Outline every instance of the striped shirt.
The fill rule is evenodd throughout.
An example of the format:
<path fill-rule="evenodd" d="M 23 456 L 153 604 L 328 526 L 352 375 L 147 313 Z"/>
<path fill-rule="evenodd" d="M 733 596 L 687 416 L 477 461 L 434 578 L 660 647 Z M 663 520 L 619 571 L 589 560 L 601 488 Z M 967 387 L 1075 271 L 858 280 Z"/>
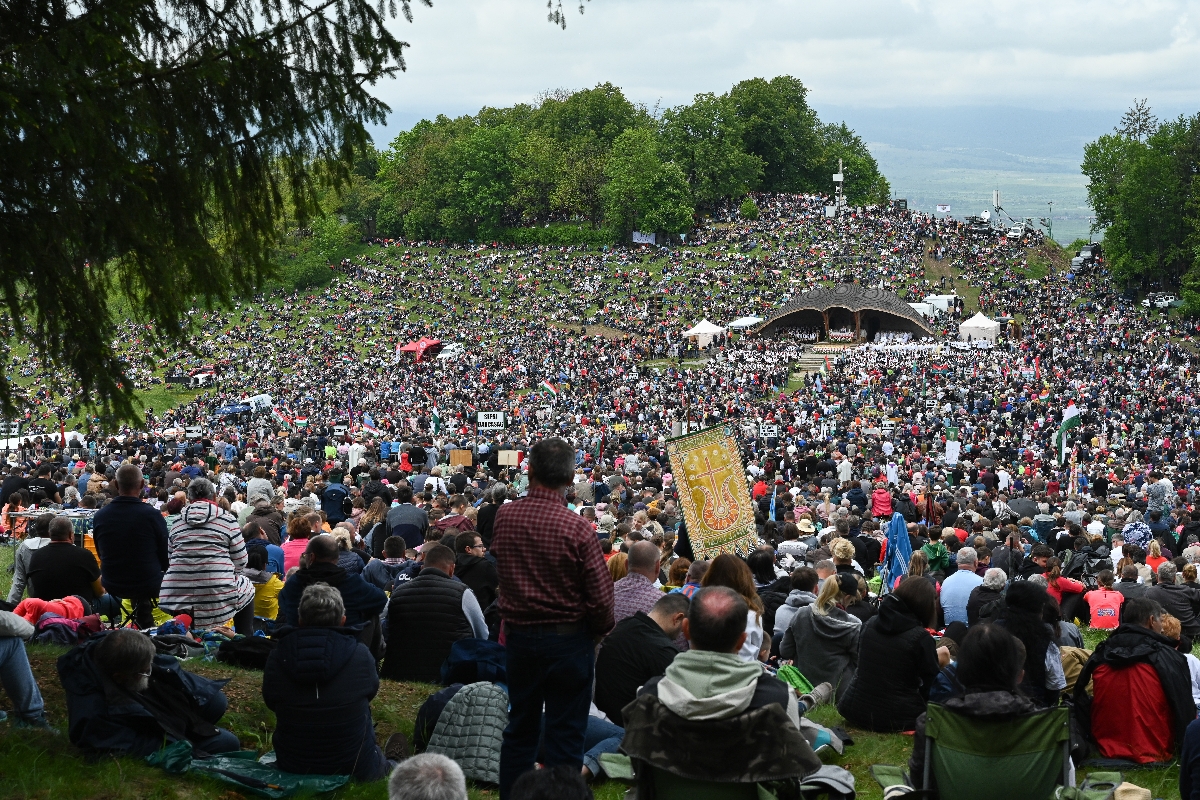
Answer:
<path fill-rule="evenodd" d="M 171 528 L 168 540 L 169 568 L 163 578 L 159 599 L 160 607 L 173 613 L 192 613 L 194 628 L 201 629 L 220 627 L 232 619 L 235 613 L 254 600 L 254 588 L 249 578 L 242 574 L 247 562 L 246 547 L 235 518 L 209 501 L 197 501 L 186 506 Z"/>

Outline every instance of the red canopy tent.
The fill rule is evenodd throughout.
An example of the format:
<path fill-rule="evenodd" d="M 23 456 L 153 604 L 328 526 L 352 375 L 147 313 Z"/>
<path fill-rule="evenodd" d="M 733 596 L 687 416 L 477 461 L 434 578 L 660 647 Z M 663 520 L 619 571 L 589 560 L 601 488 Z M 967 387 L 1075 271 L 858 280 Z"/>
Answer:
<path fill-rule="evenodd" d="M 433 354 L 440 350 L 442 344 L 440 340 L 426 337 L 422 337 L 418 340 L 407 344 L 401 347 L 399 351 L 414 353 L 416 361 L 421 361 L 426 354 Z"/>

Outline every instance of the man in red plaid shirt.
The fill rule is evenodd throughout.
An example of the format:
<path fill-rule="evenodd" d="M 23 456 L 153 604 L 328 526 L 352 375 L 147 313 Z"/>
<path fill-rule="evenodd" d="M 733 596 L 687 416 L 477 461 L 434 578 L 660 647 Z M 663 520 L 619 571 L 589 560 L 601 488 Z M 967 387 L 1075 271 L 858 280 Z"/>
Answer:
<path fill-rule="evenodd" d="M 500 608 L 504 624 L 509 694 L 511 709 L 501 751 L 500 798 L 506 800 L 516 779 L 535 765 L 545 708 L 544 764 L 548 767 L 565 764 L 581 769 L 594 672 L 594 643 L 614 627 L 613 586 L 594 530 L 583 518 L 567 509 L 564 498 L 575 471 L 575 449 L 562 439 L 552 438 L 537 442 L 528 452 L 529 486 L 528 495 L 497 510 L 491 551 L 497 562 Z"/>

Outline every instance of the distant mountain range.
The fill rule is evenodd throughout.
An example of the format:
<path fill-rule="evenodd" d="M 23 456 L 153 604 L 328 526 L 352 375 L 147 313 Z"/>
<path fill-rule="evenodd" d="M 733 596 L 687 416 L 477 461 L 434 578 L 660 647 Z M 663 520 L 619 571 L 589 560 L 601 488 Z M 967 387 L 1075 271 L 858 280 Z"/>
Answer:
<path fill-rule="evenodd" d="M 1112 130 L 1122 114 L 1118 111 L 1045 111 L 1008 107 L 911 108 L 879 109 L 815 105 L 823 121 L 844 121 L 866 141 L 897 196 L 908 199 L 910 207 L 933 212 L 936 204 L 949 204 L 954 218 L 990 209 L 993 189 L 1001 190 L 1001 207 L 1015 218 L 1033 217 L 1036 221 L 1049 213 L 1048 201 L 1053 201 L 1054 238 L 1063 243 L 1090 236 L 1091 210 L 1087 205 L 1086 180 L 1079 170 L 1085 144 Z"/>

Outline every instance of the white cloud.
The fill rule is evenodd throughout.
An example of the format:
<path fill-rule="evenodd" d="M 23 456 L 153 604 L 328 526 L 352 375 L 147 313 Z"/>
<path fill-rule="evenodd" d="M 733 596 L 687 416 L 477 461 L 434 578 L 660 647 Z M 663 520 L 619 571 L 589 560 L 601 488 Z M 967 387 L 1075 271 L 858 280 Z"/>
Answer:
<path fill-rule="evenodd" d="M 837 3 L 789 0 L 589 0 L 581 17 L 567 0 L 568 28 L 564 31 L 548 24 L 541 0 L 435 0 L 434 8 L 414 7 L 415 23 L 394 22 L 395 31 L 413 45 L 406 53 L 409 71 L 375 89 L 394 111 L 382 140 L 425 115 L 471 113 L 481 106 L 528 101 L 545 88 L 581 88 L 609 81 L 623 88 L 630 98 L 651 106 L 685 103 L 697 92 L 721 92 L 745 77 L 791 74 L 805 82 L 816 105 L 883 107 L 1000 105 L 1047 109 L 1123 109 L 1133 97 L 1148 97 L 1155 108 L 1200 109 L 1200 41 L 1194 32 L 1200 0 L 1143 0 L 1138 2 L 1017 0 L 1001 3 L 966 0 L 847 0 Z"/>

